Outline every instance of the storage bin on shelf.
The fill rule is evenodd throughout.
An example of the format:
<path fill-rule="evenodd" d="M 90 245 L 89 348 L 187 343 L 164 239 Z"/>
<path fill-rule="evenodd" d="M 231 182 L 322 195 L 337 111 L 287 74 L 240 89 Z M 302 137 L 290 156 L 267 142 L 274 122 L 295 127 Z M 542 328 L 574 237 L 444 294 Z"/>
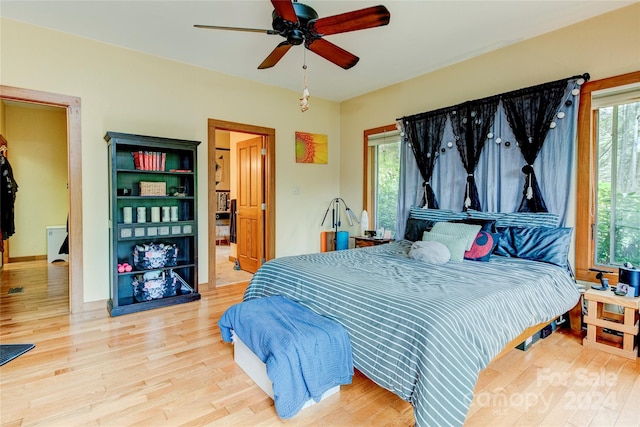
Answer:
<path fill-rule="evenodd" d="M 160 182 L 140 181 L 140 196 L 167 196 L 166 189 L 166 182 Z"/>
<path fill-rule="evenodd" d="M 143 302 L 177 295 L 181 284 L 177 279 L 177 274 L 171 270 L 164 271 L 158 270 L 138 275 L 134 275 L 132 281 L 134 299 L 138 302 Z"/>
<path fill-rule="evenodd" d="M 174 244 L 166 244 L 162 243 L 158 244 L 152 243 L 148 244 L 140 245 L 135 245 L 133 250 L 134 264 L 138 270 L 144 270 L 157 269 L 159 268 L 177 266 L 178 247 Z"/>

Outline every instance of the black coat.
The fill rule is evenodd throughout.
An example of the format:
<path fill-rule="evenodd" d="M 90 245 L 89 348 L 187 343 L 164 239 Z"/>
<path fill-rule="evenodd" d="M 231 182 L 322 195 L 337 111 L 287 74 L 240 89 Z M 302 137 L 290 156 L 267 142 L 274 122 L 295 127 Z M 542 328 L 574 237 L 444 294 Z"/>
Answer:
<path fill-rule="evenodd" d="M 15 233 L 14 210 L 14 203 L 18 189 L 18 185 L 14 178 L 11 166 L 7 158 L 0 154 L 0 228 L 2 232 L 2 240 L 6 240 Z"/>

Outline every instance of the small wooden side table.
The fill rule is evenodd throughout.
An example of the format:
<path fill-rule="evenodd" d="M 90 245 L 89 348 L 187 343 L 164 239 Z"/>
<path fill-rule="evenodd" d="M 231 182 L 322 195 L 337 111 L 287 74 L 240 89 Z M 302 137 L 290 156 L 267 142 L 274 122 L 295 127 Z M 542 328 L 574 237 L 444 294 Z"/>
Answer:
<path fill-rule="evenodd" d="M 584 346 L 631 359 L 636 360 L 638 353 L 635 341 L 639 331 L 640 296 L 635 298 L 615 295 L 611 290 L 601 291 L 590 289 L 585 292 L 584 297 L 588 304 L 588 312 L 584 320 L 587 325 L 587 334 L 583 341 Z M 624 307 L 624 314 L 615 313 L 605 310 L 604 303 Z M 604 328 L 615 333 L 602 332 Z M 622 334 L 621 342 L 618 334 Z"/>
<path fill-rule="evenodd" d="M 388 238 L 390 239 L 381 239 L 371 238 L 363 236 L 356 236 L 352 238 L 354 238 L 355 242 L 355 248 L 359 248 L 378 245 L 392 242 L 395 240 Z"/>

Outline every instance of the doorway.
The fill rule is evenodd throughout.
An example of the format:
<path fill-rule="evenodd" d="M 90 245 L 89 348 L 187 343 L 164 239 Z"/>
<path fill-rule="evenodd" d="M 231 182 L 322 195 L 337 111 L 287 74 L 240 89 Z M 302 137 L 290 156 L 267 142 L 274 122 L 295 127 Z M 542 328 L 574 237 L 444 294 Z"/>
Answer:
<path fill-rule="evenodd" d="M 216 164 L 217 156 L 216 148 L 226 148 L 220 136 L 226 132 L 246 134 L 239 139 L 258 138 L 263 141 L 263 149 L 261 153 L 263 160 L 261 178 L 260 191 L 264 204 L 264 227 L 255 240 L 261 240 L 253 244 L 260 244 L 263 249 L 263 260 L 275 258 L 275 133 L 274 129 L 212 119 L 208 121 L 208 192 L 209 232 L 208 236 L 209 260 L 209 280 L 210 286 L 216 287 L 215 279 L 218 273 L 216 263 L 218 248 L 216 243 L 220 241 L 215 224 L 219 198 L 216 189 Z M 235 158 L 235 146 L 230 148 L 232 152 L 230 156 L 235 165 L 239 162 Z M 234 188 L 232 194 L 243 190 Z M 233 181 L 239 178 L 236 176 L 231 177 L 233 187 Z M 243 175 L 240 170 L 236 175 Z M 236 215 L 234 210 L 230 215 Z M 238 256 L 232 254 L 232 258 Z"/>
<path fill-rule="evenodd" d="M 0 85 L 0 101 L 22 102 L 54 107 L 63 107 L 66 111 L 67 135 L 67 163 L 68 167 L 67 178 L 68 185 L 69 229 L 68 233 L 69 241 L 69 271 L 68 275 L 69 281 L 68 287 L 69 310 L 73 313 L 82 312 L 84 297 L 82 279 L 83 275 L 82 256 L 82 181 L 80 100 L 79 98 L 64 95 Z"/>

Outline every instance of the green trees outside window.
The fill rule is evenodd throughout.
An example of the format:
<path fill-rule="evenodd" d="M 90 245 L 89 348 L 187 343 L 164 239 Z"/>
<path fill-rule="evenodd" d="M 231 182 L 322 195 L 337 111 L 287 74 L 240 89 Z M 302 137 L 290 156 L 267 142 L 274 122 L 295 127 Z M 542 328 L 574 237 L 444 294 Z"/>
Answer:
<path fill-rule="evenodd" d="M 399 173 L 400 161 L 400 142 L 397 138 L 395 141 L 377 145 L 375 148 L 375 214 L 375 223 L 378 228 L 383 228 L 395 232 L 396 226 L 396 218 L 398 206 Z"/>
<path fill-rule="evenodd" d="M 635 265 L 640 265 L 640 101 L 602 107 L 597 110 L 597 136 L 598 162 L 596 200 L 597 199 L 595 264 L 617 266 L 630 262 Z"/>

